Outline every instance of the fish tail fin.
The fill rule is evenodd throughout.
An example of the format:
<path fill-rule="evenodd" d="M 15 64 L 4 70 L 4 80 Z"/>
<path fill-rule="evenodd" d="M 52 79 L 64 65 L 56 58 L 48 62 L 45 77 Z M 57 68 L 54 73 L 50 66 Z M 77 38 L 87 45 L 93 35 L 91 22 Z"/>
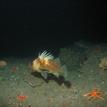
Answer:
<path fill-rule="evenodd" d="M 67 79 L 67 69 L 66 65 L 63 65 L 61 69 L 62 69 L 62 75 L 65 79 L 66 81 Z"/>
<path fill-rule="evenodd" d="M 60 60 L 61 59 L 57 58 L 54 60 L 60 67 L 61 63 Z"/>

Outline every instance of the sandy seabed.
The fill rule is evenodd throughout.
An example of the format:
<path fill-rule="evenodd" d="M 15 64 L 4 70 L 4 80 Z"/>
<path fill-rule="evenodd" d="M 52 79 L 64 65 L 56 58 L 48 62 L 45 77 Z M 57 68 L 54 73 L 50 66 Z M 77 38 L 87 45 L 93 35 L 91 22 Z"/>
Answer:
<path fill-rule="evenodd" d="M 68 80 L 70 84 L 66 83 L 66 82 L 59 79 L 57 80 L 53 77 L 47 81 L 44 80 L 40 75 L 36 74 L 35 75 L 31 73 L 32 71 L 29 65 L 32 61 L 33 58 L 5 58 L 1 58 L 1 60 L 5 60 L 7 63 L 7 65 L 3 67 L 0 67 L 0 107 L 107 107 L 107 71 L 106 69 L 104 70 L 99 67 L 100 60 L 105 57 L 107 57 L 107 44 L 95 44 L 77 41 L 74 45 L 60 49 L 59 57 L 62 63 L 66 65 L 68 69 Z M 103 99 L 98 98 L 88 100 L 89 96 L 83 96 L 87 93 L 91 92 L 94 88 L 95 89 L 101 90 Z M 58 83 L 61 82 L 61 84 Z"/>

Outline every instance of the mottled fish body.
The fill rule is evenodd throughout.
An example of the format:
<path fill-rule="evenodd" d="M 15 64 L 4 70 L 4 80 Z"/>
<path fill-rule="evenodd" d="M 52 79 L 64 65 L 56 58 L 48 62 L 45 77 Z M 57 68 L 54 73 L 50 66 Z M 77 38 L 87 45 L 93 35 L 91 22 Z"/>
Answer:
<path fill-rule="evenodd" d="M 32 69 L 36 72 L 40 72 L 42 76 L 46 79 L 47 79 L 48 75 L 47 77 L 48 73 L 55 75 L 56 77 L 63 76 L 65 77 L 63 78 L 67 78 L 67 69 L 65 65 L 61 66 L 60 59 L 58 58 L 54 59 L 54 57 L 49 53 L 46 52 L 48 51 L 45 51 L 37 56 L 39 57 L 35 59 L 32 64 Z"/>

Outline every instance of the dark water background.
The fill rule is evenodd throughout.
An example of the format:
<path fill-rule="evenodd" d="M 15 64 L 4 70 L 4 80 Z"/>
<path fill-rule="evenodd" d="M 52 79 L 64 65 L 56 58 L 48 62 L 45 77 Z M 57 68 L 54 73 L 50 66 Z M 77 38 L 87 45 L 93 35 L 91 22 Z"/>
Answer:
<path fill-rule="evenodd" d="M 1 1 L 0 10 L 0 54 L 2 56 L 29 56 L 33 55 L 37 52 L 44 50 L 49 50 L 56 54 L 57 54 L 59 50 L 61 47 L 65 47 L 70 45 L 74 42 L 78 40 L 85 40 L 96 43 L 105 42 L 107 41 L 107 40 L 106 33 L 107 35 L 106 27 L 107 23 L 106 19 L 107 15 L 106 3 L 100 1 L 88 0 L 87 1 L 83 0 L 84 1 L 77 0 L 67 1 L 61 0 L 55 1 L 57 0 L 47 1 L 34 1 L 36 0 L 30 1 L 19 0 L 13 1 L 14 0 L 6 1 L 8 0 L 3 0 Z"/>

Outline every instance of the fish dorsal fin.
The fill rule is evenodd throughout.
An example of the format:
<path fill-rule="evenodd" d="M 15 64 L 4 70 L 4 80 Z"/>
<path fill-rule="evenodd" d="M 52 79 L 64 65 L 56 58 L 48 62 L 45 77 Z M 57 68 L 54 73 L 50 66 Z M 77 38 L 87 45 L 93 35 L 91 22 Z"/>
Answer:
<path fill-rule="evenodd" d="M 53 60 L 54 59 L 53 55 L 52 55 L 48 52 L 47 51 L 43 51 L 40 55 L 40 52 L 38 56 L 41 60 Z"/>
<path fill-rule="evenodd" d="M 61 63 L 61 62 L 59 58 L 57 58 L 54 60 L 60 67 Z"/>

